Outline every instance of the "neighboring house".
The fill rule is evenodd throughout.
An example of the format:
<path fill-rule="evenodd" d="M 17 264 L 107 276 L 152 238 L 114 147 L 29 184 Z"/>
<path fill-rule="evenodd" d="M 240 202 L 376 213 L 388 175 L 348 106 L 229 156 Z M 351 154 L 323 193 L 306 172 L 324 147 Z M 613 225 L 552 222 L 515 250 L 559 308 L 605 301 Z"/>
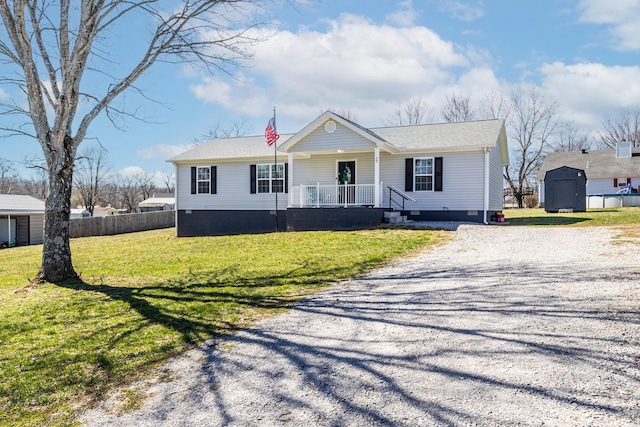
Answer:
<path fill-rule="evenodd" d="M 0 245 L 13 246 L 36 244 L 41 244 L 43 241 L 45 202 L 27 195 L 0 194 Z"/>
<path fill-rule="evenodd" d="M 105 207 L 99 206 L 95 206 L 93 210 L 93 217 L 101 217 L 117 215 L 122 213 L 126 213 L 126 209 L 121 209 L 121 210 L 114 208 L 110 206 Z"/>
<path fill-rule="evenodd" d="M 166 211 L 175 210 L 175 195 L 172 193 L 161 193 L 159 194 L 154 194 L 153 197 L 147 199 L 139 203 L 138 208 L 138 212 L 142 213 L 143 212 Z"/>
<path fill-rule="evenodd" d="M 276 152 L 265 144 L 264 136 L 217 139 L 170 159 L 176 167 L 176 220 L 178 236 L 212 235 L 292 230 L 355 229 L 380 224 L 384 212 L 394 209 L 414 220 L 446 220 L 486 222 L 494 212 L 502 211 L 503 180 L 501 171 L 508 162 L 507 140 L 503 120 L 493 120 L 427 125 L 388 127 L 367 129 L 334 113 L 326 112 L 295 134 L 280 135 Z"/>
<path fill-rule="evenodd" d="M 72 208 L 70 212 L 70 219 L 76 219 L 87 218 L 91 216 L 91 213 L 87 209 L 80 207 L 82 208 Z"/>
<path fill-rule="evenodd" d="M 615 149 L 574 152 L 561 152 L 548 154 L 536 177 L 538 181 L 540 200 L 545 200 L 544 180 L 547 172 L 565 166 L 584 171 L 587 177 L 586 191 L 587 197 L 591 195 L 602 195 L 624 193 L 629 185 L 634 193 L 638 192 L 640 188 L 640 148 L 632 148 L 629 142 L 619 144 Z"/>

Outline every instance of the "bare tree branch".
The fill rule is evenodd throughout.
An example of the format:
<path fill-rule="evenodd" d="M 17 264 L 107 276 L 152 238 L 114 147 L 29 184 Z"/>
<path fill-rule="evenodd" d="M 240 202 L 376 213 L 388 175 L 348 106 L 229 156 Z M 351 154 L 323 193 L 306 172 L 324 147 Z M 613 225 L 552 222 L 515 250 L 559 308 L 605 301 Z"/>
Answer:
<path fill-rule="evenodd" d="M 631 108 L 625 108 L 609 114 L 603 121 L 603 129 L 600 133 L 599 147 L 604 148 L 615 148 L 617 143 L 625 141 L 631 142 L 632 147 L 640 147 L 640 107 L 635 107 Z"/>
<path fill-rule="evenodd" d="M 516 199 L 519 207 L 523 207 L 523 201 L 526 188 L 532 186 L 533 175 L 542 163 L 544 153 L 549 149 L 550 143 L 558 122 L 558 106 L 557 102 L 547 97 L 535 86 L 521 86 L 511 93 L 512 113 L 509 119 L 509 127 L 511 131 L 510 139 L 516 147 L 513 151 L 512 161 L 505 170 L 504 176 Z"/>
<path fill-rule="evenodd" d="M 212 73 L 229 73 L 251 56 L 250 47 L 265 38 L 256 30 L 260 24 L 246 14 L 245 5 L 256 6 L 267 0 L 183 0 L 174 3 L 157 0 L 84 0 L 78 3 L 67 0 L 1 0 L 0 5 L 0 59 L 6 64 L 0 72 L 0 83 L 13 85 L 25 94 L 28 107 L 22 107 L 22 101 L 0 105 L 1 113 L 27 115 L 30 131 L 20 125 L 4 125 L 11 133 L 35 136 L 39 142 L 47 165 L 49 188 L 45 214 L 45 231 L 42 265 L 36 280 L 58 281 L 76 276 L 71 260 L 68 223 L 76 153 L 94 119 L 104 112 L 113 120 L 138 113 L 113 106 L 113 101 L 126 91 L 136 90 L 135 82 L 158 61 L 199 64 Z M 132 19 L 149 23 L 151 29 L 136 62 L 121 64 L 112 56 L 118 52 L 110 52 L 107 58 L 100 49 L 100 41 L 105 40 Z M 123 77 L 111 78 L 100 88 L 86 74 L 108 76 L 107 72 L 97 71 L 105 60 L 121 67 Z"/>
<path fill-rule="evenodd" d="M 459 95 L 454 94 L 446 97 L 446 101 L 441 110 L 441 115 L 446 122 L 460 122 L 474 120 L 475 118 L 475 112 L 471 106 L 470 97 Z"/>
<path fill-rule="evenodd" d="M 590 149 L 591 145 L 591 139 L 588 133 L 580 130 L 578 128 L 574 122 L 562 122 L 558 127 L 558 133 L 557 131 L 558 141 L 551 146 L 554 152 L 573 152 Z"/>
<path fill-rule="evenodd" d="M 426 100 L 421 97 L 413 97 L 403 106 L 397 106 L 389 119 L 384 120 L 384 123 L 388 126 L 394 126 L 417 125 L 421 124 L 432 123 L 435 121 L 433 111 L 429 106 Z"/>

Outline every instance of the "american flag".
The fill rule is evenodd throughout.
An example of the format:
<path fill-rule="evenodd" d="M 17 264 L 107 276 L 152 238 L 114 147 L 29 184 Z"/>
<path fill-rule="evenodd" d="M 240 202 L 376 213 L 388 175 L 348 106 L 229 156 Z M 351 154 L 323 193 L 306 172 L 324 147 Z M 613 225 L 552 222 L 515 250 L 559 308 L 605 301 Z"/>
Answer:
<path fill-rule="evenodd" d="M 272 146 L 276 141 L 279 137 L 280 135 L 276 132 L 274 124 L 274 118 L 271 118 L 269 121 L 267 126 L 265 130 L 265 139 L 266 143 L 268 146 Z"/>

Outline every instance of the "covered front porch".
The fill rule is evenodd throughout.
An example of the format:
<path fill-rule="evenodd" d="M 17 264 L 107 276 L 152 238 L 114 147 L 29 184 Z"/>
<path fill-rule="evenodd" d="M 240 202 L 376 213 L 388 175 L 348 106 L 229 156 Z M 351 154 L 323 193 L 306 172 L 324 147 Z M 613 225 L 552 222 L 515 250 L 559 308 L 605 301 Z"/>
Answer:
<path fill-rule="evenodd" d="M 376 200 L 376 194 L 383 194 L 383 183 L 380 183 L 378 187 L 374 184 L 353 184 L 323 185 L 317 183 L 314 185 L 298 185 L 291 187 L 289 206 L 293 207 L 308 208 L 313 207 L 317 208 L 322 207 L 349 207 L 353 206 L 374 207 L 380 207 L 381 203 L 380 200 Z"/>
<path fill-rule="evenodd" d="M 381 154 L 396 154 L 398 150 L 379 136 L 331 112 L 326 112 L 280 146 L 277 151 L 287 155 L 289 196 L 288 207 L 301 208 L 342 207 L 365 207 L 382 208 L 384 204 L 384 185 L 381 179 Z"/>
<path fill-rule="evenodd" d="M 371 207 L 380 208 L 385 207 L 385 184 L 381 181 L 380 160 L 380 149 L 376 147 L 366 151 L 350 152 L 346 150 L 340 152 L 304 153 L 288 153 L 288 183 L 289 193 L 287 207 L 298 208 L 349 207 Z"/>

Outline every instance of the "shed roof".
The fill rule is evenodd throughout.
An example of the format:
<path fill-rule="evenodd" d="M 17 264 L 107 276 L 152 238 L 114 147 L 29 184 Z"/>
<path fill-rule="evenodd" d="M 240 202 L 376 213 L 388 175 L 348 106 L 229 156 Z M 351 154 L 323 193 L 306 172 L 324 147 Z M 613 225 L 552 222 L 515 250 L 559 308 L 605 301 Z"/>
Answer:
<path fill-rule="evenodd" d="M 546 158 L 537 175 L 538 181 L 543 181 L 547 172 L 554 169 L 564 166 L 571 167 L 577 169 L 584 170 L 589 179 L 625 178 L 634 177 L 640 177 L 640 148 L 632 149 L 633 157 L 623 158 L 616 158 L 616 149 L 586 151 L 585 153 L 579 152 L 565 152 L 549 153 Z"/>
<path fill-rule="evenodd" d="M 28 195 L 0 194 L 0 215 L 29 214 L 43 214 L 45 211 L 45 202 Z"/>

